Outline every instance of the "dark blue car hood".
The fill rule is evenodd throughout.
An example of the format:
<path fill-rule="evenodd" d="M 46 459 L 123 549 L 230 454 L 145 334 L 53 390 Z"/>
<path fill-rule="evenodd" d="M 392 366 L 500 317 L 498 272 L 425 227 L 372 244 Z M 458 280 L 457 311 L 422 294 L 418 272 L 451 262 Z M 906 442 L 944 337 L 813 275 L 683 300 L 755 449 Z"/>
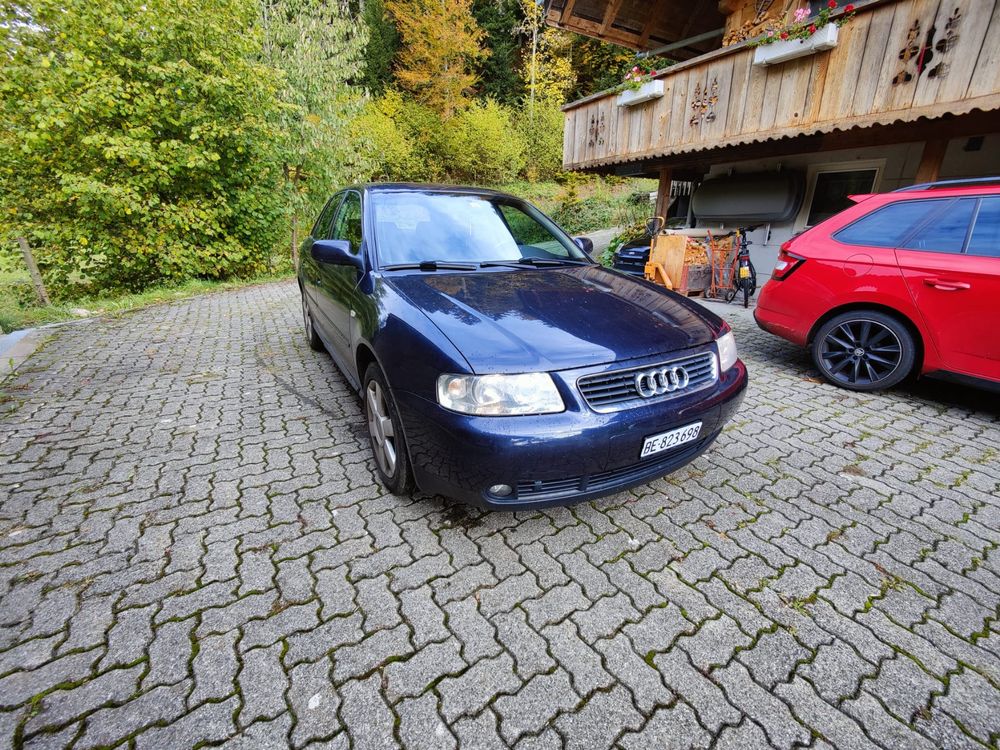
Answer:
<path fill-rule="evenodd" d="M 559 370 L 667 353 L 711 342 L 721 326 L 721 319 L 691 302 L 597 266 L 574 266 L 557 268 L 514 270 L 503 269 L 454 274 L 424 273 L 386 276 L 386 280 L 435 323 L 467 360 L 475 373 Z"/>

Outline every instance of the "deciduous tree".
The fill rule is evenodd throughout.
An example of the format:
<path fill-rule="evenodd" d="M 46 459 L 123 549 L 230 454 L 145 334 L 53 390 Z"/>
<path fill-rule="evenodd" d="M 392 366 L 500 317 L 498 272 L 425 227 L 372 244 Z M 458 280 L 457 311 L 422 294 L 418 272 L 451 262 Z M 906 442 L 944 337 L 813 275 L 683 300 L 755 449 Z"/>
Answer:
<path fill-rule="evenodd" d="M 265 63 L 284 74 L 279 93 L 282 104 L 277 121 L 279 137 L 274 145 L 282 161 L 286 199 L 291 213 L 292 253 L 296 252 L 298 228 L 304 217 L 311 218 L 336 187 L 357 177 L 350 169 L 352 146 L 348 134 L 350 119 L 360 111 L 360 89 L 351 82 L 360 77 L 366 36 L 364 23 L 353 16 L 347 4 L 334 0 L 259 0 L 264 35 L 263 46 Z"/>
<path fill-rule="evenodd" d="M 0 234 L 28 236 L 51 289 L 66 290 L 71 282 L 86 284 L 93 290 L 139 290 L 155 282 L 196 277 L 219 278 L 265 271 L 282 224 L 279 165 L 274 158 L 277 76 L 260 62 L 261 40 L 254 0 L 0 0 Z"/>
<path fill-rule="evenodd" d="M 417 100 L 431 107 L 445 117 L 450 117 L 454 111 L 467 105 L 469 96 L 477 78 L 473 71 L 476 63 L 485 54 L 482 45 L 484 34 L 471 13 L 471 0 L 387 0 L 387 8 L 395 19 L 403 42 L 397 60 L 396 78 L 401 87 L 412 93 Z"/>

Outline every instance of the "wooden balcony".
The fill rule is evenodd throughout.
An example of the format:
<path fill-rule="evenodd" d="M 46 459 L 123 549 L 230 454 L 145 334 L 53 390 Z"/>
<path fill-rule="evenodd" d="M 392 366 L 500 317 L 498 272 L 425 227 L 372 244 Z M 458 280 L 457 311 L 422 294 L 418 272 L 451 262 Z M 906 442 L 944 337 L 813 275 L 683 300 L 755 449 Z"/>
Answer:
<path fill-rule="evenodd" d="M 840 28 L 836 48 L 772 66 L 753 66 L 754 48 L 745 43 L 719 49 L 671 67 L 657 77 L 663 81 L 663 96 L 645 104 L 618 106 L 618 92 L 604 92 L 565 106 L 564 168 L 605 172 L 628 162 L 675 163 L 684 155 L 703 162 L 706 151 L 808 135 L 892 125 L 979 111 L 989 114 L 995 130 L 1000 128 L 1000 0 L 873 0 L 859 6 L 855 16 Z"/>

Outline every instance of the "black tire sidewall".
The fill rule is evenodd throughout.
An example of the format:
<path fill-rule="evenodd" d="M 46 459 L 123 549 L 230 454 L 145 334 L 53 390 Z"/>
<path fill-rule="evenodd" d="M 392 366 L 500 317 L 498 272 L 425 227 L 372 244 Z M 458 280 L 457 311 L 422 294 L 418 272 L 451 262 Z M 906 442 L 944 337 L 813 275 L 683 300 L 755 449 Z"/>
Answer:
<path fill-rule="evenodd" d="M 895 317 L 878 311 L 861 309 L 840 314 L 832 318 L 820 327 L 813 340 L 810 348 L 814 364 L 824 378 L 832 384 L 845 389 L 862 392 L 886 390 L 892 388 L 907 379 L 913 373 L 916 362 L 916 343 L 913 336 L 905 324 Z M 889 376 L 875 383 L 856 385 L 839 381 L 829 374 L 823 364 L 821 353 L 824 340 L 833 329 L 847 322 L 856 322 L 862 320 L 869 320 L 890 329 L 899 341 L 901 349 L 901 358 L 896 370 Z"/>
<path fill-rule="evenodd" d="M 407 444 L 401 421 L 391 392 L 382 371 L 377 364 L 371 363 L 365 371 L 362 392 L 363 415 L 370 449 L 376 472 L 383 485 L 395 495 L 408 495 L 413 489 L 412 473 L 407 450 Z M 395 444 L 397 459 L 393 476 L 386 475 L 375 456 L 374 440 L 367 428 L 368 420 L 368 386 L 374 380 L 381 387 L 396 438 Z"/>
<path fill-rule="evenodd" d="M 306 336 L 308 344 L 313 351 L 324 351 L 325 347 L 322 341 L 319 337 L 316 331 L 315 321 L 309 308 L 307 299 L 303 291 L 302 293 L 303 319 L 304 332 Z M 309 318 L 309 326 L 306 325 L 305 317 L 307 314 Z"/>

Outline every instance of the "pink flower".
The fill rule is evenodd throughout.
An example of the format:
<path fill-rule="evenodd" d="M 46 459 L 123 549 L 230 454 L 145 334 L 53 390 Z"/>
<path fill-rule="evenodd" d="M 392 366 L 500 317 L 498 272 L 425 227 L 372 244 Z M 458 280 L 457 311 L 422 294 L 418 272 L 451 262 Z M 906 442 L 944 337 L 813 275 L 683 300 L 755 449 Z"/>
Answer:
<path fill-rule="evenodd" d="M 808 5 L 806 7 L 797 9 L 794 14 L 794 23 L 800 23 L 811 15 L 811 10 Z"/>

